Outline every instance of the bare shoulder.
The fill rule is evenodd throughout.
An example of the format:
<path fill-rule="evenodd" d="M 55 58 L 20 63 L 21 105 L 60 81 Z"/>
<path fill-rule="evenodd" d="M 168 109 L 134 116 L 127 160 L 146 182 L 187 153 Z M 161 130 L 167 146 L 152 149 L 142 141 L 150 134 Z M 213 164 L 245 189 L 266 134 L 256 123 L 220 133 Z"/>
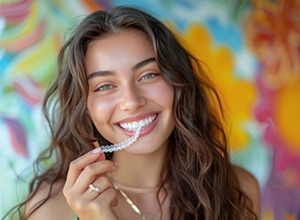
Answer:
<path fill-rule="evenodd" d="M 242 168 L 238 166 L 233 166 L 235 172 L 240 186 L 242 191 L 252 200 L 253 204 L 253 211 L 258 215 L 256 216 L 260 216 L 260 187 L 258 182 L 256 178 L 249 172 L 243 168 Z"/>
<path fill-rule="evenodd" d="M 41 219 L 45 220 L 62 219 L 74 219 L 75 214 L 72 210 L 68 205 L 66 200 L 62 192 L 62 190 L 63 182 L 58 182 L 53 185 L 53 192 L 58 192 L 53 194 L 52 195 L 50 199 L 49 199 L 40 207 L 30 215 L 29 220 L 36 220 Z M 39 204 L 45 198 L 46 198 L 50 188 L 50 184 L 42 184 L 33 198 L 26 203 L 26 214 L 27 214 Z"/>

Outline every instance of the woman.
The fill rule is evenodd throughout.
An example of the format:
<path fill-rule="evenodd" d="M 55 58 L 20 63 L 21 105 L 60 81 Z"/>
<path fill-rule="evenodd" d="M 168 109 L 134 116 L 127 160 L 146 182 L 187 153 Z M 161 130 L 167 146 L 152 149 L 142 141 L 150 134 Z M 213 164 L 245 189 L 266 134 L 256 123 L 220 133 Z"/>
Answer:
<path fill-rule="evenodd" d="M 30 189 L 31 193 L 27 200 L 21 205 L 26 205 L 26 219 L 78 219 L 82 220 L 105 219 L 257 219 L 259 215 L 259 187 L 254 177 L 244 170 L 230 164 L 227 150 L 226 135 L 217 113 L 221 103 L 212 103 L 219 98 L 198 62 L 179 42 L 177 38 L 161 22 L 149 15 L 137 9 L 126 7 L 118 7 L 108 11 L 97 11 L 86 17 L 62 49 L 59 56 L 59 74 L 57 80 L 46 95 L 44 108 L 53 136 L 51 146 L 39 157 L 38 164 L 56 154 L 55 163 L 32 181 Z M 136 141 L 125 149 L 103 154 L 99 146 L 123 142 L 134 135 L 136 126 L 141 130 Z M 52 106 L 55 100 L 54 109 L 48 110 Z"/>

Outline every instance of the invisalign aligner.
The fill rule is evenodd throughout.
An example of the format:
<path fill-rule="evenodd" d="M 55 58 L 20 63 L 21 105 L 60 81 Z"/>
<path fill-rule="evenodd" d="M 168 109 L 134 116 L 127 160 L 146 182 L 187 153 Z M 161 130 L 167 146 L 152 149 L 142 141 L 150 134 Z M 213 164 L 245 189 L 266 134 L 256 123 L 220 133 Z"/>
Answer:
<path fill-rule="evenodd" d="M 135 131 L 134 135 L 125 141 L 117 144 L 106 145 L 100 146 L 101 150 L 105 153 L 109 153 L 120 150 L 124 149 L 128 147 L 134 143 L 138 138 L 140 133 L 141 127 L 138 127 Z"/>

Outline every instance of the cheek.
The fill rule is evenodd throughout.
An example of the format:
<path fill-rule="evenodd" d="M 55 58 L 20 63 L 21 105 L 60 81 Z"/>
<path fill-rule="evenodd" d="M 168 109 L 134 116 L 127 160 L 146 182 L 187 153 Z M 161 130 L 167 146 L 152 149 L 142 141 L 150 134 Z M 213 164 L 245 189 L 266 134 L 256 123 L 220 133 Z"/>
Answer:
<path fill-rule="evenodd" d="M 107 123 L 107 121 L 109 121 L 112 110 L 112 104 L 111 99 L 109 100 L 102 99 L 95 97 L 89 97 L 87 101 L 87 107 L 89 111 L 91 118 L 94 124 L 98 129 L 101 124 Z"/>
<path fill-rule="evenodd" d="M 174 88 L 168 85 L 166 85 L 167 88 L 166 89 L 165 95 L 166 94 L 164 97 L 165 101 L 172 110 L 173 105 L 174 95 Z"/>
<path fill-rule="evenodd" d="M 150 93 L 153 99 L 155 99 L 158 104 L 159 102 L 159 105 L 163 106 L 166 108 L 172 108 L 174 96 L 174 91 L 173 87 L 169 85 L 164 82 L 163 82 L 154 89 L 155 90 L 150 91 Z"/>

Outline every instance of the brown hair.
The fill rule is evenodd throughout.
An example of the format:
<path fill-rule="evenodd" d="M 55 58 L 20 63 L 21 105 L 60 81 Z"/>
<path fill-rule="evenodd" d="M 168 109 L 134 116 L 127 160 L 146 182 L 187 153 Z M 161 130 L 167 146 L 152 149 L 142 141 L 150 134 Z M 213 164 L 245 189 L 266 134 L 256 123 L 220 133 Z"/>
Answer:
<path fill-rule="evenodd" d="M 124 29 L 136 30 L 144 33 L 152 43 L 161 72 L 166 82 L 174 88 L 174 102 L 173 111 L 175 123 L 175 127 L 169 139 L 170 146 L 165 164 L 167 175 L 165 181 L 169 182 L 171 193 L 171 207 L 170 212 L 173 220 L 175 216 L 187 219 L 256 219 L 255 215 L 251 210 L 251 200 L 241 191 L 229 160 L 226 136 L 216 109 L 220 108 L 222 113 L 221 104 L 217 94 L 197 59 L 192 56 L 165 25 L 150 15 L 138 9 L 127 7 L 117 7 L 109 11 L 97 11 L 87 16 L 79 25 L 72 37 L 66 42 L 61 51 L 58 58 L 59 73 L 57 79 L 47 93 L 44 102 L 44 112 L 52 133 L 52 141 L 48 149 L 42 152 L 36 163 L 37 165 L 55 155 L 57 160 L 50 168 L 35 177 L 30 184 L 30 196 L 21 206 L 33 197 L 42 183 L 47 181 L 52 186 L 57 181 L 66 177 L 70 162 L 94 148 L 93 142 L 99 141 L 101 145 L 104 140 L 95 128 L 86 110 L 86 103 L 88 92 L 88 85 L 85 70 L 85 56 L 90 43 L 105 36 L 115 34 Z M 50 188 L 49 194 L 35 209 L 44 204 L 49 198 L 52 192 Z"/>

